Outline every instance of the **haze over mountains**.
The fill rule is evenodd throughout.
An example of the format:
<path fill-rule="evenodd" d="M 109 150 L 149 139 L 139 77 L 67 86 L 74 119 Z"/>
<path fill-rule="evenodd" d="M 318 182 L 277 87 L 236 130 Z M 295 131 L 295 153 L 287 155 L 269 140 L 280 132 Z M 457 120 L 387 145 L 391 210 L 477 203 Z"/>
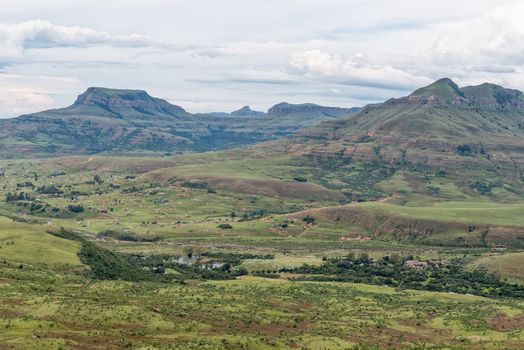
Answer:
<path fill-rule="evenodd" d="M 90 154 L 104 152 L 158 152 L 203 151 L 226 149 L 275 139 L 291 135 L 302 128 L 314 125 L 321 121 L 350 116 L 358 112 L 359 108 L 343 108 L 327 107 L 311 104 L 296 105 L 281 103 L 269 109 L 268 113 L 252 111 L 248 106 L 231 113 L 192 114 L 162 99 L 151 97 L 147 92 L 139 90 L 122 90 L 92 87 L 78 97 L 72 105 L 66 108 L 50 110 L 0 121 L 0 153 L 6 156 L 20 155 L 39 156 L 76 154 Z"/>

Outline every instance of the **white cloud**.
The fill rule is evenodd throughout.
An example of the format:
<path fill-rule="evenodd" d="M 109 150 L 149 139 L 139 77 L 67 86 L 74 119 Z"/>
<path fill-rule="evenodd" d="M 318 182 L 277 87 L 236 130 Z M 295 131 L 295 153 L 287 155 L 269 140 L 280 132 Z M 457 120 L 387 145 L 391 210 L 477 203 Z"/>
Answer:
<path fill-rule="evenodd" d="M 35 20 L 16 24 L 0 23 L 0 59 L 4 58 L 19 58 L 23 56 L 25 50 L 33 48 L 74 47 L 81 47 L 97 45 L 105 45 L 121 47 L 138 47 L 151 46 L 156 43 L 145 36 L 136 34 L 122 35 L 111 35 L 107 33 L 89 28 L 74 26 L 59 26 L 45 20 Z"/>
<path fill-rule="evenodd" d="M 398 90 L 403 89 L 412 89 L 431 82 L 431 79 L 423 76 L 416 76 L 402 70 L 386 65 L 375 65 L 365 63 L 363 55 L 358 53 L 345 60 L 339 56 L 318 50 L 309 50 L 292 53 L 289 64 L 300 73 L 304 74 L 311 77 L 346 85 L 365 86 L 375 87 Z"/>

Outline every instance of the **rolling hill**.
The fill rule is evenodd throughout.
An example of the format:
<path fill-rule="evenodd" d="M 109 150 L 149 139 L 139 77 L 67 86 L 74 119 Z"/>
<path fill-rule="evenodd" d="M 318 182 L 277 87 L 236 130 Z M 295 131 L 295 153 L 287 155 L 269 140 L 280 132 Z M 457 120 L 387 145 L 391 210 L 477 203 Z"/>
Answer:
<path fill-rule="evenodd" d="M 309 127 L 321 121 L 349 116 L 359 111 L 358 107 L 349 109 L 326 107 L 310 104 L 299 105 L 283 104 L 271 108 L 268 113 L 256 112 L 247 107 L 231 113 L 192 114 L 162 99 L 151 97 L 147 92 L 139 90 L 122 90 L 92 87 L 78 97 L 72 105 L 65 108 L 50 110 L 0 121 L 0 154 L 5 157 L 34 156 L 48 156 L 105 153 L 183 152 L 217 150 L 238 147 L 288 136 L 305 127 Z"/>

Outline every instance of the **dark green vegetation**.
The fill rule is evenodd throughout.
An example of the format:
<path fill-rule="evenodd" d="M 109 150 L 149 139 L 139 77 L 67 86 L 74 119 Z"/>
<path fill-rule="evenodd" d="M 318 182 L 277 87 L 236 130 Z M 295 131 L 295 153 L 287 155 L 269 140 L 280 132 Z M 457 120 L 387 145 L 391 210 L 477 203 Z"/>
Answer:
<path fill-rule="evenodd" d="M 152 97 L 144 91 L 136 90 L 121 90 L 101 88 L 89 88 L 86 92 L 79 96 L 73 105 L 66 108 L 45 111 L 12 119 L 0 121 L 0 156 L 9 158 L 22 156 L 34 157 L 81 154 L 110 153 L 116 154 L 135 153 L 170 153 L 227 149 L 288 136 L 303 128 L 317 124 L 321 121 L 350 116 L 358 112 L 360 108 L 346 108 L 327 107 L 311 104 L 293 105 L 284 103 L 273 106 L 267 113 L 253 112 L 248 107 L 232 113 L 190 114 L 179 106 L 173 105 L 164 100 Z"/>
<path fill-rule="evenodd" d="M 521 119 L 524 115 L 523 94 L 492 85 L 460 88 L 445 78 L 404 98 L 366 107 L 357 115 L 321 124 L 292 137 L 242 149 L 172 156 L 83 156 L 38 160 L 5 160 L 0 163 L 4 200 L 0 202 L 0 317 L 0 349 L 126 349 L 520 349 L 524 347 L 524 217 Z M 230 115 L 214 113 L 213 118 L 250 120 L 269 117 L 245 108 Z M 128 121 L 129 106 L 112 106 L 105 119 Z M 98 90 L 80 98 L 75 108 L 82 110 L 100 98 Z M 155 99 L 151 112 L 159 119 L 169 106 Z M 284 119 L 291 107 L 284 104 L 270 112 Z M 305 105 L 300 108 L 317 110 L 315 106 Z"/>
<path fill-rule="evenodd" d="M 437 291 L 479 295 L 489 297 L 511 297 L 524 299 L 524 286 L 517 284 L 511 284 L 500 280 L 494 275 L 482 269 L 467 272 L 463 269 L 464 261 L 460 259 L 449 261 L 418 261 L 411 258 L 395 259 L 392 256 L 384 256 L 380 259 L 373 260 L 366 256 L 331 259 L 321 266 L 317 267 L 304 266 L 292 269 L 286 268 L 279 270 L 283 272 L 290 272 L 307 275 L 315 275 L 301 278 L 301 280 L 328 281 L 342 281 L 392 286 L 398 288 Z"/>

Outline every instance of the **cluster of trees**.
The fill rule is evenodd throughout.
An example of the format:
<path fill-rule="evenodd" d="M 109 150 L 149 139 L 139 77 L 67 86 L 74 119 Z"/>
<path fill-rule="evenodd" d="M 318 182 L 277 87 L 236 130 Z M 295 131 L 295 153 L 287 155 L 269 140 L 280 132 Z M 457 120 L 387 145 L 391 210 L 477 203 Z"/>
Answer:
<path fill-rule="evenodd" d="M 247 221 L 252 220 L 259 219 L 267 215 L 267 211 L 264 209 L 261 209 L 257 210 L 247 211 L 243 213 L 241 218 L 240 221 Z M 235 213 L 232 213 L 232 217 L 234 217 L 233 214 Z"/>
<path fill-rule="evenodd" d="M 50 234 L 63 238 L 80 242 L 82 247 L 78 254 L 81 261 L 90 267 L 89 275 L 93 278 L 98 279 L 108 279 L 113 280 L 117 279 L 133 281 L 150 280 L 154 278 L 153 275 L 142 269 L 138 266 L 130 263 L 124 256 L 110 251 L 99 246 L 94 243 L 89 241 L 78 234 L 74 232 L 63 229 L 56 231 L 49 231 Z"/>
<path fill-rule="evenodd" d="M 492 188 L 496 187 L 496 186 L 490 183 L 484 183 L 477 181 L 476 181 L 472 183 L 468 186 L 472 189 L 483 195 L 487 195 L 491 194 Z"/>
<path fill-rule="evenodd" d="M 34 201 L 35 199 L 34 197 L 29 194 L 24 192 L 14 193 L 8 192 L 6 195 L 5 201 L 7 202 L 22 201 Z"/>
<path fill-rule="evenodd" d="M 305 215 L 307 216 L 302 219 L 306 224 L 313 225 L 315 223 L 316 219 L 313 217 L 309 215 Z"/>
<path fill-rule="evenodd" d="M 16 185 L 17 189 L 23 188 L 25 187 L 34 188 L 35 186 L 32 182 L 28 181 L 20 183 L 18 183 Z"/>
<path fill-rule="evenodd" d="M 68 210 L 73 213 L 79 213 L 84 212 L 85 209 L 84 208 L 82 205 L 78 205 L 72 204 L 74 205 L 68 205 Z"/>
<path fill-rule="evenodd" d="M 237 266 L 241 264 L 243 260 L 250 259 L 274 259 L 274 254 L 259 254 L 243 253 L 239 254 L 224 252 L 204 252 L 200 254 L 203 257 L 216 259 L 219 261 L 235 266 Z"/>
<path fill-rule="evenodd" d="M 49 186 L 43 185 L 45 186 L 38 187 L 36 191 L 36 192 L 41 194 L 56 195 L 60 195 L 64 193 L 62 190 L 54 185 L 47 185 Z"/>
<path fill-rule="evenodd" d="M 336 259 L 325 259 L 325 263 L 320 266 L 304 266 L 293 269 L 289 268 L 281 269 L 280 272 L 290 272 L 307 275 L 299 279 L 322 281 L 342 281 L 380 285 L 386 285 L 401 288 L 460 293 L 465 294 L 472 294 L 489 297 L 505 297 L 524 298 L 524 286 L 509 283 L 500 280 L 495 276 L 483 270 L 466 271 L 461 267 L 465 264 L 460 258 L 445 264 L 438 262 L 424 262 L 424 267 L 418 268 L 408 266 L 404 263 L 413 257 L 403 257 L 394 254 L 375 260 L 371 259 L 365 252 L 357 256 L 352 256 Z"/>

